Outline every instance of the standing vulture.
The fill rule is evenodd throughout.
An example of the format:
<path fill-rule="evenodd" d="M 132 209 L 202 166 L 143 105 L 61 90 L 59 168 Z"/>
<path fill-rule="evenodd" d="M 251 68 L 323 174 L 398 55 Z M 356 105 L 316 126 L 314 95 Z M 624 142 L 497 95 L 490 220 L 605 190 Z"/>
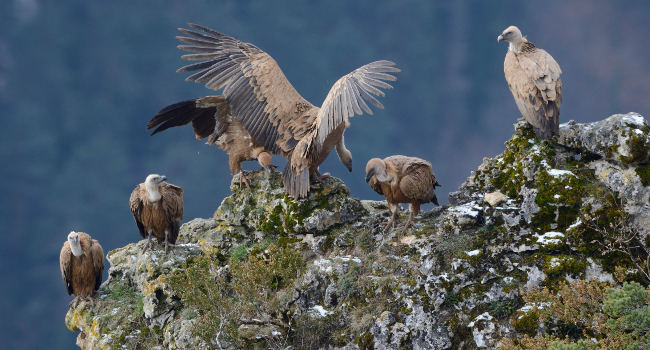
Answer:
<path fill-rule="evenodd" d="M 94 291 L 98 289 L 101 283 L 104 266 L 104 255 L 102 247 L 97 240 L 92 239 L 90 235 L 82 232 L 77 232 L 71 231 L 60 252 L 60 269 L 68 294 L 76 297 L 85 298 L 90 297 Z"/>
<path fill-rule="evenodd" d="M 265 150 L 263 146 L 255 142 L 239 120 L 233 118 L 230 109 L 223 96 L 207 96 L 201 98 L 193 99 L 176 103 L 164 108 L 148 122 L 147 129 L 157 128 L 153 131 L 152 135 L 172 127 L 184 125 L 191 122 L 197 139 L 202 139 L 208 137 L 207 144 L 214 144 L 229 155 L 229 165 L 232 175 L 240 173 L 239 182 L 241 188 L 242 179 L 250 191 L 250 184 L 241 169 L 241 162 L 256 159 L 263 168 L 270 170 L 271 162 L 271 153 Z"/>
<path fill-rule="evenodd" d="M 386 224 L 385 229 L 392 227 L 395 223 L 399 203 L 409 203 L 409 217 L 404 230 L 413 225 L 412 218 L 419 213 L 421 204 L 431 202 L 439 206 L 437 198 L 434 191 L 436 186 L 441 186 L 437 181 L 430 163 L 420 158 L 398 155 L 394 155 L 383 159 L 375 158 L 368 160 L 366 167 L 366 181 L 376 193 L 385 196 L 391 213 L 391 220 Z"/>
<path fill-rule="evenodd" d="M 281 154 L 289 160 L 283 174 L 284 186 L 293 198 L 304 198 L 308 193 L 311 181 L 319 180 L 318 168 L 335 146 L 342 163 L 351 170 L 351 154 L 345 146 L 343 135 L 349 124 L 349 118 L 357 114 L 373 114 L 367 102 L 379 108 L 384 106 L 373 96 L 385 96 L 384 92 L 379 88 L 388 89 L 393 87 L 384 81 L 395 81 L 396 77 L 388 73 L 400 72 L 391 61 L 377 61 L 365 65 L 340 78 L 332 87 L 320 108 L 313 105 L 302 97 L 289 82 L 276 62 L 270 55 L 253 45 L 196 24 L 188 24 L 192 29 L 178 28 L 185 36 L 176 37 L 183 43 L 179 48 L 192 53 L 181 58 L 200 62 L 182 67 L 177 72 L 195 72 L 185 80 L 203 83 L 210 89 L 221 90 L 234 117 L 243 123 L 255 142 L 274 154 Z"/>
<path fill-rule="evenodd" d="M 144 248 L 145 252 L 152 244 L 151 237 L 155 236 L 159 243 L 165 242 L 165 254 L 168 250 L 168 245 L 174 245 L 177 238 L 183 214 L 183 200 L 182 196 L 183 190 L 178 186 L 165 182 L 166 177 L 158 174 L 149 174 L 144 183 L 139 184 L 132 192 L 129 203 L 134 218 L 142 237 L 149 239 Z"/>
<path fill-rule="evenodd" d="M 538 48 L 524 37 L 516 26 L 509 26 L 496 40 L 509 42 L 509 46 L 504 63 L 504 72 L 506 80 L 520 112 L 526 121 L 532 125 L 537 137 L 548 140 L 559 133 L 559 125 L 560 107 L 562 102 L 561 91 L 562 85 L 560 77 L 562 72 L 558 64 L 551 55 L 542 49 Z"/>

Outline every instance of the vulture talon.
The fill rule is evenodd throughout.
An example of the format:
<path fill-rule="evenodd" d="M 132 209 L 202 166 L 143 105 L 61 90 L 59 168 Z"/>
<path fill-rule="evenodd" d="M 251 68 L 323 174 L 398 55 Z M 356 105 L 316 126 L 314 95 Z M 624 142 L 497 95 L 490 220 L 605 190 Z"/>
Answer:
<path fill-rule="evenodd" d="M 241 172 L 240 170 L 239 177 L 239 187 L 241 191 L 242 185 L 242 181 L 250 192 L 251 191 L 251 187 L 248 179 L 242 170 Z"/>

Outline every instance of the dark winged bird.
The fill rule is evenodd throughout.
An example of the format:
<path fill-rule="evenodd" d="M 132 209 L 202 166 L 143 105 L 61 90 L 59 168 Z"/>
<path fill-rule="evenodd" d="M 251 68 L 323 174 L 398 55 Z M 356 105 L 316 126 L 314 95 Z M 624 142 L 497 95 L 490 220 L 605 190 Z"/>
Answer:
<path fill-rule="evenodd" d="M 183 200 L 182 195 L 183 191 L 180 187 L 166 182 L 166 177 L 158 174 L 149 174 L 144 182 L 135 187 L 130 197 L 129 203 L 132 214 L 142 237 L 148 239 L 148 241 L 144 248 L 144 250 L 152 246 L 152 236 L 165 245 L 166 254 L 168 250 L 168 245 L 174 245 L 177 239 L 183 214 Z"/>
<path fill-rule="evenodd" d="M 68 234 L 67 241 L 63 244 L 60 254 L 60 269 L 68 294 L 76 297 L 85 298 L 89 297 L 100 287 L 104 268 L 104 255 L 102 247 L 97 240 L 92 239 L 90 235 L 82 232 L 75 232 L 73 231 Z"/>
<path fill-rule="evenodd" d="M 393 87 L 384 81 L 395 81 L 396 77 L 388 73 L 400 72 L 391 61 L 378 61 L 367 64 L 342 77 L 333 85 L 320 108 L 313 105 L 302 97 L 289 82 L 278 65 L 272 57 L 252 44 L 243 42 L 214 30 L 194 24 L 188 24 L 192 29 L 178 28 L 185 36 L 176 37 L 184 44 L 178 48 L 193 53 L 184 55 L 182 58 L 201 62 L 181 67 L 177 72 L 195 72 L 185 80 L 201 83 L 212 90 L 221 90 L 233 116 L 243 124 L 255 143 L 274 154 L 281 154 L 289 160 L 283 174 L 284 186 L 293 198 L 304 198 L 308 193 L 311 181 L 317 181 L 320 177 L 318 167 L 335 147 L 342 162 L 350 171 L 352 158 L 344 143 L 343 133 L 349 126 L 349 117 L 365 113 L 372 114 L 369 104 L 379 108 L 384 107 L 374 96 L 385 96 L 382 90 Z"/>
<path fill-rule="evenodd" d="M 208 138 L 206 143 L 215 145 L 226 152 L 229 157 L 229 165 L 232 175 L 240 174 L 239 181 L 241 187 L 242 180 L 250 190 L 249 182 L 242 170 L 241 165 L 242 161 L 257 160 L 263 168 L 270 170 L 271 164 L 271 153 L 265 150 L 263 146 L 253 140 L 241 121 L 232 116 L 229 105 L 225 101 L 225 96 L 208 96 L 176 103 L 165 107 L 148 122 L 147 129 L 157 128 L 152 132 L 152 135 L 172 127 L 184 125 L 191 122 L 196 138 L 201 139 Z"/>
<path fill-rule="evenodd" d="M 558 64 L 551 55 L 527 40 L 516 26 L 510 26 L 496 39 L 500 41 L 507 41 L 509 46 L 504 63 L 504 72 L 506 80 L 520 112 L 526 121 L 532 125 L 537 137 L 548 140 L 559 133 L 559 119 L 562 100 L 561 92 L 562 84 L 560 76 L 562 72 Z"/>
<path fill-rule="evenodd" d="M 375 192 L 386 197 L 391 217 L 384 229 L 394 226 L 399 203 L 409 203 L 409 217 L 404 227 L 405 231 L 412 223 L 413 216 L 419 213 L 421 204 L 430 202 L 439 205 L 435 192 L 435 187 L 440 186 L 433 172 L 431 164 L 427 161 L 419 158 L 400 155 L 394 155 L 383 159 L 375 158 L 368 160 L 366 167 L 366 181 Z"/>

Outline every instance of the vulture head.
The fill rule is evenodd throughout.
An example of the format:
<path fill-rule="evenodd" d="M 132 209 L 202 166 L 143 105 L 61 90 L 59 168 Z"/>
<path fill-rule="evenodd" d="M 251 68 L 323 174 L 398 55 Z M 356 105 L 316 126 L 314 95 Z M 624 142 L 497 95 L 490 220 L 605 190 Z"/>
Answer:
<path fill-rule="evenodd" d="M 147 176 L 147 177 L 144 183 L 147 191 L 149 201 L 154 202 L 158 201 L 161 197 L 158 189 L 160 184 L 166 180 L 166 176 L 162 175 L 155 174 L 151 174 Z"/>
<path fill-rule="evenodd" d="M 502 34 L 498 36 L 497 40 L 498 42 L 505 41 L 509 42 L 511 50 L 516 47 L 524 40 L 520 30 L 515 26 L 510 26 L 504 30 Z"/>
<path fill-rule="evenodd" d="M 386 171 L 386 166 L 385 162 L 381 159 L 377 158 L 372 158 L 367 162 L 366 169 L 366 177 L 365 182 L 369 182 L 372 176 L 376 176 L 377 180 L 380 182 L 386 182 L 390 180 L 390 179 Z"/>
<path fill-rule="evenodd" d="M 72 252 L 74 256 L 78 257 L 82 255 L 83 253 L 80 242 L 80 238 L 77 232 L 73 231 L 71 231 L 68 236 L 67 238 Z"/>

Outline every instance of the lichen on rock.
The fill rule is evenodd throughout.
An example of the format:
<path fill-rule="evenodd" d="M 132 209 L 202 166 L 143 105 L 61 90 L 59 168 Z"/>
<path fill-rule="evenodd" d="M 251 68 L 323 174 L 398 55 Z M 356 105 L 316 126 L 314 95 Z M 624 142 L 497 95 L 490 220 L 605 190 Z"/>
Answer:
<path fill-rule="evenodd" d="M 247 172 L 253 191 L 237 187 L 238 179 L 233 179 L 232 195 L 224 199 L 212 218 L 196 218 L 183 224 L 176 247 L 167 255 L 158 247 L 142 253 L 143 241 L 109 252 L 110 271 L 94 300 L 72 305 L 65 319 L 70 331 L 79 331 L 78 344 L 83 348 L 262 348 L 419 349 L 492 348 L 509 339 L 535 335 L 538 331 L 551 332 L 538 317 L 543 301 L 534 304 L 523 302 L 526 291 L 544 288 L 552 294 L 563 282 L 592 279 L 614 283 L 618 279 L 648 283 L 629 256 L 610 250 L 619 228 L 625 227 L 631 241 L 647 248 L 650 222 L 650 190 L 646 176 L 648 123 L 636 114 L 626 114 L 589 124 L 563 123 L 556 141 L 540 141 L 526 123 L 518 123 L 502 154 L 484 160 L 457 192 L 450 194 L 450 205 L 427 211 L 415 219 L 416 227 L 403 235 L 399 229 L 382 231 L 389 214 L 384 201 L 361 201 L 351 197 L 345 184 L 333 177 L 313 186 L 307 199 L 295 200 L 286 195 L 279 172 Z"/>

